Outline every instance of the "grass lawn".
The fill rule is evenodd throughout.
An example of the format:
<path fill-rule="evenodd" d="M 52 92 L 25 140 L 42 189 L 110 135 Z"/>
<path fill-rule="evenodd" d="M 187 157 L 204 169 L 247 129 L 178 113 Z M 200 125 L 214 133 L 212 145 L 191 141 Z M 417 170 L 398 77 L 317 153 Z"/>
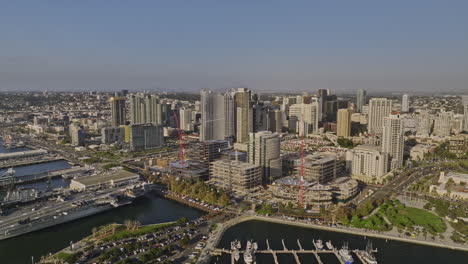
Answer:
<path fill-rule="evenodd" d="M 447 227 L 444 221 L 439 217 L 432 213 L 422 209 L 407 207 L 402 206 L 399 202 L 395 202 L 392 204 L 387 203 L 383 205 L 385 214 L 389 220 L 393 224 L 398 227 L 402 228 L 416 226 L 420 226 L 426 229 L 431 232 L 438 233 L 444 233 Z"/>

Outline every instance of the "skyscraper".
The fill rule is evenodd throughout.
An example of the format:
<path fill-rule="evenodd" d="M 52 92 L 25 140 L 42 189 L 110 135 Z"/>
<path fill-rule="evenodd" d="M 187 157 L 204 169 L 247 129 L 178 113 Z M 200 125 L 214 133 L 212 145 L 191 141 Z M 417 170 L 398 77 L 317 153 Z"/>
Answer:
<path fill-rule="evenodd" d="M 320 121 L 324 121 L 325 117 L 326 119 L 326 114 L 327 98 L 329 94 L 329 93 L 328 89 L 318 89 L 319 107 L 320 112 L 319 113 L 320 118 L 319 116 Z"/>
<path fill-rule="evenodd" d="M 236 106 L 235 93 L 236 93 L 234 89 L 229 89 L 224 95 L 224 105 L 225 127 L 225 138 L 230 139 L 234 139 L 236 136 Z"/>
<path fill-rule="evenodd" d="M 369 134 L 378 134 L 382 133 L 383 119 L 384 117 L 388 117 L 391 112 L 392 108 L 392 101 L 385 98 L 372 98 L 369 102 L 369 107 L 368 130 Z"/>
<path fill-rule="evenodd" d="M 450 136 L 451 132 L 451 123 L 453 119 L 453 112 L 440 112 L 434 121 L 434 126 L 433 135 L 442 137 L 446 137 Z"/>
<path fill-rule="evenodd" d="M 144 124 L 148 123 L 157 124 L 162 124 L 162 107 L 159 101 L 159 97 L 157 95 L 141 94 L 132 94 L 130 98 L 130 116 L 131 124 Z"/>
<path fill-rule="evenodd" d="M 202 88 L 201 93 L 201 116 L 200 137 L 200 141 L 212 140 L 219 139 L 217 140 L 225 139 L 225 128 L 226 130 L 225 121 L 225 97 L 219 93 L 203 89 Z"/>
<path fill-rule="evenodd" d="M 337 119 L 337 136 L 339 137 L 343 137 L 348 138 L 351 134 L 351 117 L 352 111 L 348 109 L 340 109 L 338 110 Z"/>
<path fill-rule="evenodd" d="M 280 154 L 280 140 L 279 135 L 270 131 L 262 131 L 255 133 L 250 133 L 249 136 L 247 152 L 247 161 L 252 164 L 260 165 L 262 169 L 263 183 L 270 183 L 277 178 L 281 177 L 282 173 L 282 164 Z"/>
<path fill-rule="evenodd" d="M 362 113 L 363 107 L 365 105 L 366 101 L 366 94 L 367 96 L 366 90 L 362 89 L 360 89 L 357 91 L 356 102 L 356 108 L 357 112 Z"/>
<path fill-rule="evenodd" d="M 111 109 L 111 125 L 112 127 L 116 127 L 121 125 L 125 125 L 126 115 L 125 102 L 125 98 L 123 97 L 111 97 L 109 101 L 110 101 Z"/>
<path fill-rule="evenodd" d="M 403 163 L 404 145 L 403 122 L 399 115 L 391 115 L 384 118 L 383 121 L 382 151 L 381 152 L 389 154 L 390 164 L 390 169 L 392 170 L 397 168 L 402 167 Z"/>
<path fill-rule="evenodd" d="M 188 109 L 182 108 L 183 109 L 179 109 L 179 115 L 180 129 L 186 131 L 193 131 L 193 126 L 191 116 L 192 118 L 192 111 Z"/>
<path fill-rule="evenodd" d="M 236 130 L 237 137 L 236 135 L 237 142 L 242 143 L 246 142 L 249 137 L 249 133 L 253 131 L 253 113 L 251 99 L 251 91 L 246 88 L 238 88 L 236 94 L 236 102 L 237 112 L 236 119 L 237 117 L 236 123 L 237 122 Z"/>
<path fill-rule="evenodd" d="M 468 95 L 463 95 L 462 98 L 462 102 L 464 111 L 463 122 L 463 128 L 462 126 L 463 131 L 468 132 Z"/>
<path fill-rule="evenodd" d="M 410 96 L 408 94 L 404 94 L 402 97 L 401 111 L 404 112 L 409 112 L 409 104 Z"/>

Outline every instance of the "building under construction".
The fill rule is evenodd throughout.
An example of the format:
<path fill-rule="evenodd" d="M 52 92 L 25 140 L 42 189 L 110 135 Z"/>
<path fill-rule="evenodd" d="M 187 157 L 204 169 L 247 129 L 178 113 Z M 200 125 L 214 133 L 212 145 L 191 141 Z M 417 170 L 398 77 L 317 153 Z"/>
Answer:
<path fill-rule="evenodd" d="M 229 191 L 240 192 L 244 193 L 249 192 L 261 185 L 262 179 L 261 169 L 260 166 L 234 160 L 218 160 L 211 163 L 210 170 L 210 179 L 209 183 L 214 185 L 218 187 Z"/>

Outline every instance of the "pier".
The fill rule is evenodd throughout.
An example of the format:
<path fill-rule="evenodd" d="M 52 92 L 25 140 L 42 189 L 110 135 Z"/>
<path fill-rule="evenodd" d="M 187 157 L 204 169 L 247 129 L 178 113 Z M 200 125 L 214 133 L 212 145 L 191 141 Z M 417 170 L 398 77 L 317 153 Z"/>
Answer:
<path fill-rule="evenodd" d="M 44 158 L 46 159 L 41 158 L 41 159 L 32 160 L 20 161 L 6 163 L 0 164 L 0 169 L 4 169 L 7 168 L 25 166 L 39 164 L 44 163 L 51 162 L 55 161 L 64 160 L 63 158 Z"/>
<path fill-rule="evenodd" d="M 267 249 L 258 249 L 254 251 L 254 254 L 272 254 L 275 264 L 279 264 L 277 257 L 277 254 L 289 254 L 293 255 L 296 263 L 301 264 L 302 263 L 298 255 L 299 254 L 310 254 L 314 255 L 316 259 L 318 264 L 323 264 L 319 254 L 331 254 L 335 255 L 338 260 L 341 264 L 345 264 L 345 262 L 340 255 L 337 248 L 331 249 L 318 249 L 314 240 L 313 243 L 315 249 L 304 249 L 301 244 L 299 239 L 297 239 L 297 243 L 300 248 L 296 250 L 292 249 L 288 249 L 285 244 L 284 239 L 281 239 L 282 249 L 271 249 L 268 239 L 266 241 Z M 234 264 L 236 263 L 232 253 L 235 251 L 231 250 L 218 248 L 213 249 L 210 254 L 215 255 L 230 254 L 231 263 Z M 362 263 L 366 263 L 359 254 L 355 254 Z M 243 255 L 247 250 L 236 250 Z M 351 252 L 358 253 L 362 250 L 348 250 Z M 370 251 L 375 254 L 378 250 L 374 249 Z"/>

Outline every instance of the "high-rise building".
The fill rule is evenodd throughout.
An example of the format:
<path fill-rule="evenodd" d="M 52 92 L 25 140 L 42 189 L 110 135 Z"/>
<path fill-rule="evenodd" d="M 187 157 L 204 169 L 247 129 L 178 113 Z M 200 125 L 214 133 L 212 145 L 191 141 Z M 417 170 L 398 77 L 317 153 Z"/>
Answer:
<path fill-rule="evenodd" d="M 340 109 L 338 110 L 337 119 L 337 136 L 339 137 L 343 137 L 348 138 L 351 134 L 351 118 L 352 110 L 346 109 Z"/>
<path fill-rule="evenodd" d="M 409 112 L 410 106 L 409 107 L 410 96 L 408 94 L 404 94 L 402 97 L 401 111 L 404 112 Z"/>
<path fill-rule="evenodd" d="M 417 115 L 416 116 L 416 134 L 418 135 L 422 135 L 429 136 L 431 133 L 434 120 L 433 116 L 427 111 L 422 111 Z"/>
<path fill-rule="evenodd" d="M 383 118 L 389 116 L 392 110 L 392 101 L 385 98 L 372 98 L 369 102 L 369 109 L 368 132 L 371 134 L 381 134 L 383 125 Z"/>
<path fill-rule="evenodd" d="M 225 139 L 225 131 L 226 127 L 225 122 L 225 97 L 219 93 L 203 89 L 202 88 L 201 93 L 201 114 L 200 137 L 200 141 L 213 140 L 221 140 Z"/>
<path fill-rule="evenodd" d="M 463 120 L 462 125 L 462 130 L 466 132 L 468 132 L 468 95 L 463 95 L 462 97 L 462 101 L 464 112 Z"/>
<path fill-rule="evenodd" d="M 390 164 L 390 169 L 393 170 L 399 168 L 403 166 L 404 143 L 403 124 L 400 115 L 391 115 L 384 118 L 383 126 L 382 147 L 382 152 L 389 154 Z"/>
<path fill-rule="evenodd" d="M 192 117 L 192 111 L 189 109 L 181 108 L 183 109 L 179 109 L 179 115 L 180 129 L 184 131 L 193 131 L 194 128 L 193 125 L 191 117 Z"/>
<path fill-rule="evenodd" d="M 270 131 L 263 131 L 255 133 L 249 133 L 249 139 L 247 143 L 247 161 L 252 164 L 260 165 L 262 169 L 262 176 L 265 183 L 270 183 L 274 180 L 282 176 L 282 164 L 280 154 L 280 140 L 279 135 Z"/>
<path fill-rule="evenodd" d="M 362 113 L 363 107 L 365 105 L 366 101 L 367 94 L 366 90 L 362 89 L 360 89 L 357 91 L 356 102 L 356 111 L 360 113 Z"/>
<path fill-rule="evenodd" d="M 296 126 L 296 131 L 299 132 L 301 131 L 305 133 L 306 136 L 309 133 L 317 133 L 318 129 L 318 124 L 320 116 L 319 115 L 320 110 L 319 107 L 319 103 L 317 99 L 312 99 L 312 102 L 309 104 L 294 104 L 290 106 L 289 113 L 290 119 L 295 117 L 297 119 Z"/>
<path fill-rule="evenodd" d="M 236 102 L 235 95 L 236 93 L 234 89 L 229 89 L 224 95 L 224 105 L 225 111 L 224 109 L 225 123 L 225 138 L 232 140 L 236 137 L 236 106 Z"/>
<path fill-rule="evenodd" d="M 360 113 L 362 113 L 362 108 L 366 103 L 367 98 L 367 94 L 366 90 L 362 89 L 360 89 L 357 91 L 356 98 L 356 111 Z"/>
<path fill-rule="evenodd" d="M 109 144 L 117 142 L 124 142 L 125 138 L 125 128 L 123 127 L 107 127 L 101 129 L 101 142 L 104 144 Z"/>
<path fill-rule="evenodd" d="M 141 94 L 132 94 L 130 97 L 130 116 L 131 124 L 145 124 L 149 123 L 156 124 L 163 124 L 162 110 L 162 106 L 159 101 L 159 97 L 157 95 Z"/>
<path fill-rule="evenodd" d="M 323 122 L 326 117 L 326 112 L 327 100 L 329 93 L 328 89 L 318 89 L 319 113 L 319 120 Z"/>
<path fill-rule="evenodd" d="M 439 112 L 437 116 L 434 121 L 434 126 L 433 135 L 441 137 L 446 137 L 450 136 L 451 132 L 451 126 L 453 118 L 453 112 Z"/>
<path fill-rule="evenodd" d="M 281 133 L 282 131 L 282 123 L 283 125 L 282 118 L 282 113 L 280 110 L 276 109 L 277 110 L 272 110 L 268 112 L 268 130 L 274 133 Z"/>
<path fill-rule="evenodd" d="M 270 126 L 270 118 L 269 114 L 270 109 L 263 104 L 254 104 L 252 108 L 253 112 L 252 116 L 253 120 L 252 122 L 253 126 L 253 132 L 268 130 L 269 130 Z"/>
<path fill-rule="evenodd" d="M 381 151 L 380 147 L 373 145 L 359 145 L 351 150 L 352 156 L 352 170 L 352 177 L 366 182 L 380 182 L 382 177 L 387 173 L 388 169 L 388 154 Z"/>
<path fill-rule="evenodd" d="M 111 97 L 109 101 L 110 101 L 111 109 L 111 126 L 116 127 L 121 125 L 125 125 L 126 116 L 125 99 L 124 97 Z"/>
<path fill-rule="evenodd" d="M 129 131 L 130 133 L 130 149 L 133 151 L 141 151 L 156 148 L 162 146 L 164 142 L 163 133 L 163 126 L 155 124 L 136 124 L 134 125 L 130 125 Z"/>
<path fill-rule="evenodd" d="M 236 103 L 237 111 L 236 120 L 237 124 L 236 129 L 236 138 L 237 142 L 242 143 L 248 141 L 249 137 L 249 133 L 253 131 L 253 113 L 251 99 L 251 91 L 246 88 L 238 88 L 236 94 Z"/>
<path fill-rule="evenodd" d="M 85 145 L 85 141 L 86 135 L 85 131 L 82 126 L 77 125 L 73 124 L 69 126 L 69 131 L 71 139 L 71 145 L 74 146 L 83 146 Z"/>

